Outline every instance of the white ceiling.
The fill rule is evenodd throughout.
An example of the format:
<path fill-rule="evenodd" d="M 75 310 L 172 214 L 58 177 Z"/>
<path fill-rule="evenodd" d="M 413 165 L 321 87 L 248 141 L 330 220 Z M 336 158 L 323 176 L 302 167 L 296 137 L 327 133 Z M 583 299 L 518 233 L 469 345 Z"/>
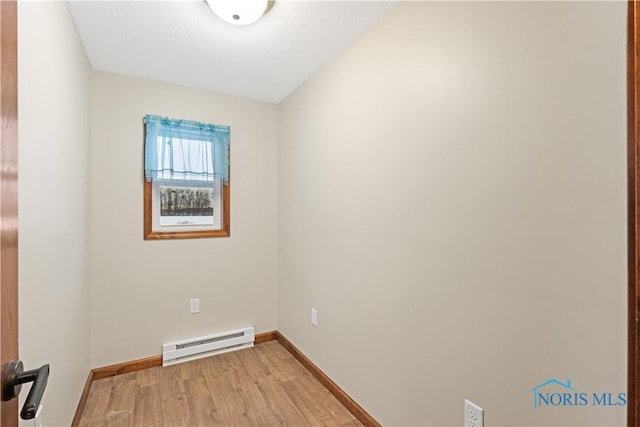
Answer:
<path fill-rule="evenodd" d="M 333 57 L 398 4 L 391 1 L 315 1 L 277 0 L 259 21 L 247 26 L 234 26 L 222 21 L 212 12 L 204 1 L 70 1 L 69 7 L 93 69 L 179 84 L 269 102 L 278 103 L 308 79 Z"/>

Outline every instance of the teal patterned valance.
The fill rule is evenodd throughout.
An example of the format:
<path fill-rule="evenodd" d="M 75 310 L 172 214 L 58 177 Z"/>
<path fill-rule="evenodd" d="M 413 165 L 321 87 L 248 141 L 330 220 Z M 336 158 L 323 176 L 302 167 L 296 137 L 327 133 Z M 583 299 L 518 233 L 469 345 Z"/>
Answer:
<path fill-rule="evenodd" d="M 145 149 L 145 177 L 147 181 L 158 180 L 185 180 L 212 181 L 220 179 L 227 184 L 229 177 L 229 156 L 230 128 L 226 126 L 215 125 L 193 121 L 173 119 L 152 115 L 145 115 L 146 128 Z"/>

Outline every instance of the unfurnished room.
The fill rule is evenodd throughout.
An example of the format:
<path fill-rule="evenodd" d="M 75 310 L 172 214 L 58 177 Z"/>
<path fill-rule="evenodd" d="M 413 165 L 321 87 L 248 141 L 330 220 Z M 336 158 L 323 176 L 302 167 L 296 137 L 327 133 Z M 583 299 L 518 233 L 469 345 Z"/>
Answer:
<path fill-rule="evenodd" d="M 639 426 L 640 213 L 640 7 L 633 1 L 340 1 L 318 0 L 18 1 L 0 1 L 0 350 L 2 361 L 1 426 L 430 426 Z"/>

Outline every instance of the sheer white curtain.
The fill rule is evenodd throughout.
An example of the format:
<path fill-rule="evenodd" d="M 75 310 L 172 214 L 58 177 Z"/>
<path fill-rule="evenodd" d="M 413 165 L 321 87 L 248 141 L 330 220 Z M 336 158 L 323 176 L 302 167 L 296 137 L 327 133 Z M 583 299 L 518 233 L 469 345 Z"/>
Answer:
<path fill-rule="evenodd" d="M 147 181 L 164 180 L 213 181 L 219 179 L 226 183 L 229 178 L 229 158 L 228 153 L 230 137 L 230 127 L 185 120 L 180 120 L 151 115 L 146 115 L 145 119 L 146 127 L 145 152 L 145 177 Z"/>

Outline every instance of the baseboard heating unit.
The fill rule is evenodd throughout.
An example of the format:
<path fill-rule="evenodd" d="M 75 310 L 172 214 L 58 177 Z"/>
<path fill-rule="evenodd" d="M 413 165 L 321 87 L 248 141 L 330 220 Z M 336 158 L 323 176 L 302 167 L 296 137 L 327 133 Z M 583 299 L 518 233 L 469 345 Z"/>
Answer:
<path fill-rule="evenodd" d="M 205 336 L 167 343 L 163 344 L 162 362 L 162 366 L 168 366 L 188 361 L 237 350 L 254 346 L 255 331 L 253 327 L 246 328 Z"/>

